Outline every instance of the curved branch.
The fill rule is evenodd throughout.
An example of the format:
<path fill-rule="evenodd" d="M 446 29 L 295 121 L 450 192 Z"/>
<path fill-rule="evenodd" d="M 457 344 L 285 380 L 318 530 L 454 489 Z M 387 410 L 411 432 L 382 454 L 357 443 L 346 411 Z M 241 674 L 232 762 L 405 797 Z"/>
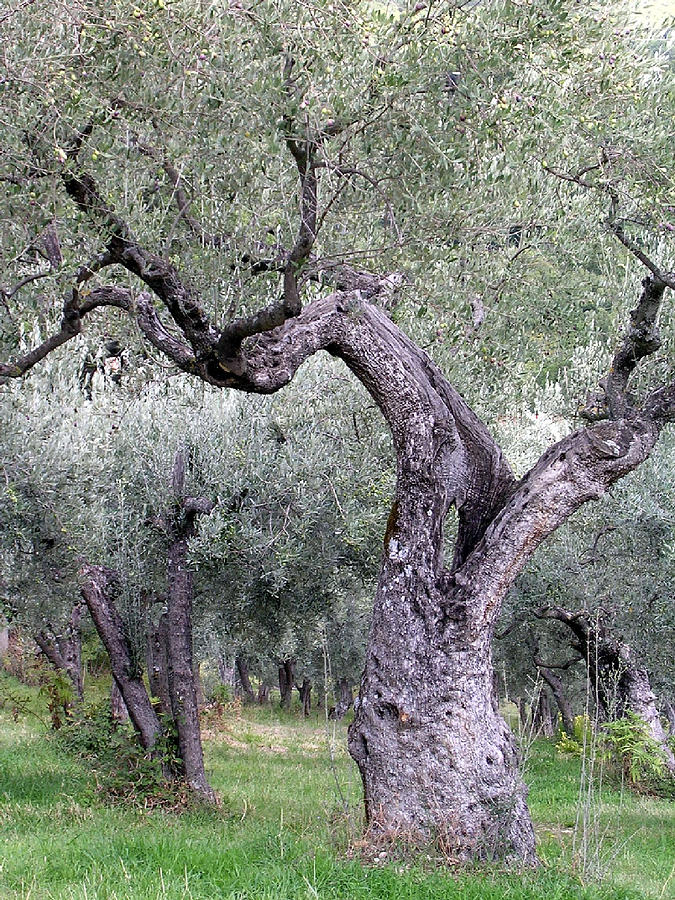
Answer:
<path fill-rule="evenodd" d="M 0 379 L 21 377 L 53 351 L 81 333 L 82 318 L 98 308 L 112 306 L 133 313 L 141 331 L 154 346 L 165 354 L 184 371 L 193 373 L 197 371 L 196 357 L 189 347 L 168 332 L 157 315 L 149 294 L 143 293 L 134 299 L 130 291 L 119 287 L 103 286 L 91 291 L 78 304 L 75 290 L 64 303 L 64 313 L 60 330 L 45 340 L 37 347 L 10 363 L 0 363 Z"/>
<path fill-rule="evenodd" d="M 195 292 L 183 283 L 177 271 L 169 262 L 147 250 L 138 242 L 128 226 L 103 199 L 92 176 L 87 173 L 71 169 L 64 169 L 62 177 L 66 191 L 80 209 L 97 225 L 109 234 L 105 256 L 107 264 L 118 263 L 141 279 L 163 302 L 197 355 L 206 356 L 212 354 L 218 336 L 203 309 Z"/>

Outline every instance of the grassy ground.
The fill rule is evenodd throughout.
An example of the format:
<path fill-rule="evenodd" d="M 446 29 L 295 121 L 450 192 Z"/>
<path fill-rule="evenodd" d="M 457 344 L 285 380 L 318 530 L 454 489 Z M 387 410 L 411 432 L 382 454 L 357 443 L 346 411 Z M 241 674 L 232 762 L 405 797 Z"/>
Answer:
<path fill-rule="evenodd" d="M 675 804 L 604 790 L 592 803 L 586 858 L 587 879 L 578 877 L 572 853 L 579 789 L 579 761 L 558 759 L 551 744 L 537 742 L 530 753 L 527 775 L 543 866 L 535 873 L 505 873 L 495 869 L 469 872 L 443 870 L 431 862 L 407 868 L 395 863 L 364 867 L 349 849 L 360 827 L 357 776 L 344 750 L 344 726 L 337 729 L 335 763 L 331 762 L 325 727 L 318 720 L 306 723 L 268 709 L 229 715 L 206 728 L 207 763 L 213 783 L 223 798 L 223 811 L 175 814 L 107 806 L 101 800 L 91 771 L 59 750 L 35 717 L 21 716 L 15 723 L 7 713 L 0 713 L 0 899 L 5 900 L 60 898 L 120 900 L 215 900 L 339 900 L 441 900 L 566 900 L 668 898 L 675 895 Z"/>

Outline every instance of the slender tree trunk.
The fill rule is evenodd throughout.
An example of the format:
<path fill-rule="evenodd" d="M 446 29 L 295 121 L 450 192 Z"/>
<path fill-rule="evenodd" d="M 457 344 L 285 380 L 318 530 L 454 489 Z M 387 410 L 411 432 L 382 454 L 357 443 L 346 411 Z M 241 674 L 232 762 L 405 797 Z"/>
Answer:
<path fill-rule="evenodd" d="M 217 655 L 217 664 L 219 677 L 221 684 L 232 686 L 235 680 L 234 669 L 233 667 L 229 665 L 224 653 L 220 652 Z"/>
<path fill-rule="evenodd" d="M 211 513 L 213 506 L 208 500 L 184 497 L 185 462 L 182 450 L 175 454 L 172 478 L 175 507 L 171 515 L 165 517 L 169 539 L 167 577 L 167 675 L 172 714 L 178 735 L 178 742 L 186 779 L 191 789 L 209 802 L 215 802 L 216 797 L 206 777 L 200 731 L 199 707 L 193 656 L 192 622 L 193 580 L 188 561 L 189 540 L 196 532 L 195 521 L 198 515 Z"/>
<path fill-rule="evenodd" d="M 568 736 L 574 736 L 574 715 L 566 693 L 564 687 L 562 680 L 553 670 L 544 666 L 537 666 L 542 677 L 550 687 L 561 715 L 563 729 Z"/>
<path fill-rule="evenodd" d="M 295 662 L 291 659 L 286 659 L 280 663 L 278 668 L 279 676 L 280 704 L 281 708 L 289 712 L 291 708 L 294 679 Z"/>
<path fill-rule="evenodd" d="M 160 724 L 144 684 L 141 673 L 136 664 L 126 639 L 123 623 L 112 598 L 112 592 L 117 581 L 116 575 L 104 567 L 87 565 L 81 570 L 85 580 L 82 589 L 82 594 L 100 637 L 109 655 L 112 673 L 128 710 L 130 718 L 142 745 L 147 751 L 153 748 L 161 732 Z"/>
<path fill-rule="evenodd" d="M 336 684 L 336 704 L 329 712 L 329 718 L 339 720 L 343 718 L 354 703 L 353 696 L 352 687 L 349 681 L 346 677 L 341 677 Z"/>
<path fill-rule="evenodd" d="M 238 683 L 243 693 L 243 698 L 246 703 L 252 704 L 256 702 L 256 697 L 250 681 L 248 666 L 246 660 L 242 657 L 238 655 L 235 660 L 235 665 L 238 678 Z"/>
<path fill-rule="evenodd" d="M 167 653 L 168 637 L 168 619 L 167 614 L 163 613 L 155 625 L 151 620 L 148 625 L 146 647 L 146 661 L 149 685 L 152 697 L 156 700 L 160 713 L 166 716 L 172 716 L 172 708 L 169 690 Z"/>
<path fill-rule="evenodd" d="M 129 721 L 129 714 L 125 703 L 116 681 L 113 677 L 111 688 L 111 713 L 113 721 L 120 724 L 124 724 Z"/>
<path fill-rule="evenodd" d="M 554 719 L 547 690 L 541 685 L 532 709 L 532 723 L 534 732 L 545 737 L 552 737 L 554 733 Z"/>
<path fill-rule="evenodd" d="M 69 620 L 62 633 L 57 635 L 51 630 L 42 630 L 35 635 L 35 639 L 41 651 L 57 671 L 63 671 L 71 681 L 76 702 L 81 703 L 84 697 L 84 687 L 81 646 L 81 625 L 82 605 L 79 601 L 73 607 Z"/>
<path fill-rule="evenodd" d="M 259 685 L 257 697 L 257 701 L 259 705 L 263 705 L 268 703 L 270 698 L 270 685 L 263 680 Z"/>
<path fill-rule="evenodd" d="M 311 696 L 312 684 L 310 679 L 304 676 L 302 683 L 298 685 L 296 685 L 299 695 L 302 712 L 304 717 L 309 717 L 311 710 Z"/>

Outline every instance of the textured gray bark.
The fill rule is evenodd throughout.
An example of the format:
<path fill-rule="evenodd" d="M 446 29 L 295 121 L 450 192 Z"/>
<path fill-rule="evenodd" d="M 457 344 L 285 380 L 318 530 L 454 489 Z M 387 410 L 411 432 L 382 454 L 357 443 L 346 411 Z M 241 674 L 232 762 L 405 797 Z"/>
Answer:
<path fill-rule="evenodd" d="M 213 506 L 206 500 L 183 497 L 184 471 L 183 453 L 179 451 L 174 459 L 173 484 L 176 507 L 174 514 L 167 520 L 169 541 L 167 575 L 167 641 L 166 648 L 168 685 L 172 714 L 178 735 L 178 741 L 185 777 L 192 791 L 212 803 L 216 799 L 205 773 L 200 730 L 199 705 L 193 658 L 192 623 L 193 579 L 188 560 L 189 539 L 195 534 L 195 521 L 198 514 L 209 514 Z"/>
<path fill-rule="evenodd" d="M 103 567 L 87 565 L 81 570 L 84 580 L 81 591 L 99 635 L 109 655 L 112 673 L 126 705 L 131 720 L 143 747 L 148 751 L 153 748 L 161 732 L 160 724 L 142 679 L 142 674 L 135 664 L 125 636 L 123 623 L 114 603 L 112 593 L 117 579 L 113 573 Z"/>
<path fill-rule="evenodd" d="M 391 429 L 397 460 L 397 486 L 385 542 L 358 710 L 350 730 L 349 746 L 363 777 L 367 819 L 372 827 L 397 831 L 422 840 L 438 836 L 458 858 L 498 855 L 534 861 L 534 840 L 514 742 L 493 700 L 491 640 L 497 614 L 506 591 L 540 543 L 586 501 L 600 497 L 612 483 L 645 460 L 657 439 L 660 425 L 646 416 L 607 422 L 574 433 L 549 449 L 522 480 L 517 483 L 486 428 L 423 352 L 409 341 L 382 312 L 355 294 L 338 294 L 312 303 L 296 318 L 243 346 L 241 372 L 231 376 L 211 369 L 208 376 L 216 383 L 267 394 L 285 385 L 308 357 L 323 348 L 342 358 L 373 396 Z M 459 531 L 452 565 L 446 567 L 443 557 L 443 521 L 452 504 L 458 509 Z"/>
<path fill-rule="evenodd" d="M 424 353 L 363 297 L 386 296 L 385 277 L 368 284 L 357 276 L 349 288 L 301 308 L 297 264 L 307 261 L 316 234 L 318 202 L 315 157 L 328 130 L 302 139 L 289 129 L 286 142 L 297 163 L 301 189 L 301 225 L 293 250 L 285 255 L 283 301 L 219 328 L 209 318 L 196 295 L 170 263 L 143 247 L 106 202 L 92 177 L 74 166 L 64 171 L 63 184 L 70 198 L 108 235 L 103 264 L 118 264 L 139 277 L 161 302 L 182 337 L 166 329 L 147 293 L 133 299 L 123 287 L 94 288 L 81 302 L 76 290 L 65 305 L 62 330 L 10 365 L 0 365 L 0 374 L 16 378 L 80 331 L 82 318 L 100 306 L 113 305 L 132 312 L 145 336 L 184 370 L 213 385 L 258 393 L 273 393 L 288 383 L 305 360 L 321 349 L 341 358 L 372 395 L 391 429 L 397 462 L 397 486 L 384 548 L 358 710 L 350 730 L 349 745 L 363 777 L 367 816 L 372 827 L 422 840 L 437 838 L 458 858 L 500 856 L 534 861 L 534 838 L 512 738 L 498 712 L 493 687 L 491 640 L 502 598 L 538 545 L 584 503 L 598 497 L 648 456 L 664 423 L 675 421 L 675 382 L 657 387 L 637 409 L 627 389 L 636 364 L 659 346 L 657 318 L 665 285 L 675 288 L 675 279 L 657 269 L 626 237 L 614 215 L 611 225 L 616 236 L 652 270 L 599 401 L 589 404 L 586 417 L 611 419 L 572 434 L 548 449 L 523 480 L 517 483 L 485 427 Z M 458 511 L 458 537 L 450 566 L 443 559 L 443 522 L 451 505 Z"/>

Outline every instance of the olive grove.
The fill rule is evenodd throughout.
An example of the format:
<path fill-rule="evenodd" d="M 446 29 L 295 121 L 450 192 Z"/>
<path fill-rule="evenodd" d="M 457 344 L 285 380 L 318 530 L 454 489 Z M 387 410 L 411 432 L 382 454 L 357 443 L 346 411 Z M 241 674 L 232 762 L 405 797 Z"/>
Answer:
<path fill-rule="evenodd" d="M 644 462 L 675 415 L 671 328 L 664 302 L 675 283 L 667 258 L 672 230 L 672 142 L 663 111 L 672 106 L 673 79 L 668 47 L 640 26 L 625 5 L 536 2 L 323 3 L 117 3 L 82 0 L 51 6 L 38 2 L 2 14 L 3 44 L 0 179 L 4 185 L 2 380 L 29 382 L 35 367 L 56 350 L 78 356 L 99 328 L 143 356 L 143 367 L 167 366 L 218 391 L 268 395 L 284 389 L 320 350 L 342 361 L 370 394 L 392 434 L 397 479 L 384 541 L 358 707 L 349 735 L 349 749 L 362 774 L 368 827 L 420 840 L 437 839 L 451 856 L 535 858 L 534 838 L 514 740 L 496 705 L 491 644 L 503 598 L 539 545 L 580 508 Z M 514 471 L 482 416 L 523 370 L 552 379 L 591 338 L 598 342 L 597 376 L 578 404 L 576 429 L 550 444 L 524 473 Z"/>

